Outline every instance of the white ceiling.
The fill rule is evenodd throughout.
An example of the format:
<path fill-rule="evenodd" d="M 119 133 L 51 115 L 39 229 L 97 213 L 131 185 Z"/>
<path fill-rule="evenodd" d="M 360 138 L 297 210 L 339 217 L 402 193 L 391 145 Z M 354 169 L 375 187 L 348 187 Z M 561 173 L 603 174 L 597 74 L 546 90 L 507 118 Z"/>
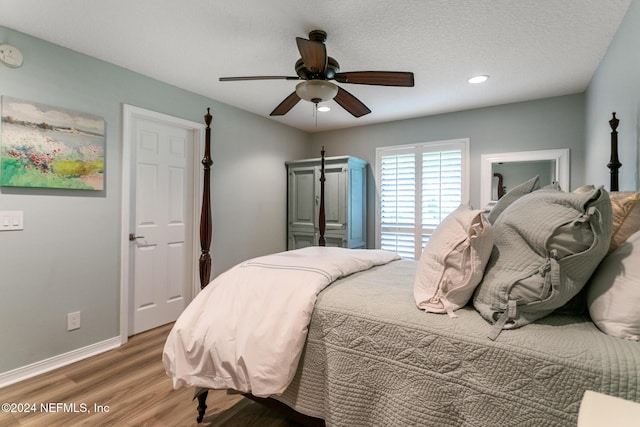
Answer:
<path fill-rule="evenodd" d="M 116 0 L 98 1 L 76 0 L 0 0 L 0 25 L 23 32 L 179 87 L 266 117 L 294 89 L 297 82 L 281 80 L 232 82 L 219 82 L 218 77 L 256 75 L 295 75 L 294 64 L 299 57 L 294 37 L 307 38 L 309 30 L 320 29 L 327 31 L 327 53 L 339 62 L 341 71 L 412 71 L 415 75 L 415 88 L 406 88 L 340 84 L 371 109 L 372 113 L 360 118 L 353 117 L 331 100 L 331 112 L 318 114 L 316 123 L 312 104 L 300 101 L 287 115 L 272 119 L 311 132 L 354 126 L 567 94 L 579 93 L 585 90 L 632 0 L 334 0 L 312 1 L 290 0 Z M 467 78 L 477 74 L 489 74 L 491 79 L 482 85 L 469 85 Z"/>

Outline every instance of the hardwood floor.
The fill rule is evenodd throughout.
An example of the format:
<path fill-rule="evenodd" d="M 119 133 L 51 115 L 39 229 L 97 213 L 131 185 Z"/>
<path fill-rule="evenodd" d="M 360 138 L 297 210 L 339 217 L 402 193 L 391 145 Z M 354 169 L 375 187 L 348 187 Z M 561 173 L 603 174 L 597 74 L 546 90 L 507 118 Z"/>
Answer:
<path fill-rule="evenodd" d="M 231 395 L 223 391 L 210 391 L 207 401 L 207 410 L 202 424 L 196 424 L 197 400 L 192 400 L 193 389 L 187 386 L 174 391 L 161 363 L 162 349 L 172 323 L 132 337 L 126 345 L 79 362 L 0 389 L 0 403 L 10 403 L 34 405 L 30 408 L 31 412 L 0 413 L 0 426 L 62 426 L 81 425 L 104 426 L 172 426 L 267 427 L 298 427 L 299 425 L 272 410 L 239 395 Z"/>

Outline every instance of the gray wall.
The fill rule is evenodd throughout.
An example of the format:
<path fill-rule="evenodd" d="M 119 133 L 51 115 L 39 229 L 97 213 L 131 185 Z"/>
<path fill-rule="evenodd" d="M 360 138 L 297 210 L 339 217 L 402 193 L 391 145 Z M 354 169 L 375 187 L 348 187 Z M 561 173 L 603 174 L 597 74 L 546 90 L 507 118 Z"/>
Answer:
<path fill-rule="evenodd" d="M 586 92 L 586 173 L 585 182 L 603 184 L 609 189 L 610 177 L 609 170 L 606 166 L 610 157 L 610 135 L 611 129 L 608 123 L 614 111 L 620 122 L 618 129 L 619 157 L 622 164 L 620 171 L 620 190 L 625 191 L 640 189 L 639 167 L 640 125 L 640 47 L 640 0 L 634 0 L 629 8 L 621 25 L 606 53 Z"/>
<path fill-rule="evenodd" d="M 343 155 L 352 155 L 369 161 L 368 216 L 367 235 L 368 247 L 374 247 L 375 188 L 373 182 L 375 163 L 375 151 L 377 147 L 462 138 L 470 138 L 471 205 L 478 207 L 480 202 L 480 158 L 481 154 L 545 149 L 570 148 L 571 188 L 583 185 L 584 168 L 584 95 L 577 94 L 465 111 L 315 134 L 311 136 L 312 146 L 308 156 L 316 158 L 324 145 L 328 156 Z"/>
<path fill-rule="evenodd" d="M 309 138 L 307 134 L 268 120 L 32 37 L 0 27 L 0 43 L 13 44 L 21 49 L 25 58 L 23 66 L 16 69 L 0 66 L 0 94 L 99 115 L 106 120 L 106 189 L 98 192 L 1 187 L 0 192 L 0 210 L 24 210 L 24 231 L 0 232 L 0 373 L 114 337 L 119 335 L 120 287 L 120 249 L 122 104 L 129 104 L 201 123 L 208 106 L 213 114 L 212 157 L 213 271 L 214 275 L 247 258 L 286 249 L 286 175 L 283 162 L 304 157 Z M 82 328 L 71 332 L 66 331 L 66 312 L 82 311 Z"/>

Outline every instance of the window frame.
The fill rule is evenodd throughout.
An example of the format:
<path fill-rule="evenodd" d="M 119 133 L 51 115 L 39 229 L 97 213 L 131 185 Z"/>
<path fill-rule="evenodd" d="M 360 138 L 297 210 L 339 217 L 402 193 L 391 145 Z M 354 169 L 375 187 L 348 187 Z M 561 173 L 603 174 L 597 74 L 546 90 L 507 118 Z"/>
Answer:
<path fill-rule="evenodd" d="M 469 203 L 470 183 L 469 138 L 459 138 L 455 139 L 434 141 L 381 147 L 376 148 L 376 162 L 374 178 L 375 188 L 375 247 L 380 249 L 382 232 L 381 215 L 381 205 L 382 157 L 394 155 L 412 154 L 416 156 L 415 214 L 415 218 L 412 230 L 402 230 L 414 233 L 414 249 L 415 259 L 419 259 L 422 249 L 421 199 L 422 189 L 422 168 L 419 167 L 421 158 L 420 154 L 424 152 L 436 152 L 460 149 L 461 153 L 461 204 Z"/>

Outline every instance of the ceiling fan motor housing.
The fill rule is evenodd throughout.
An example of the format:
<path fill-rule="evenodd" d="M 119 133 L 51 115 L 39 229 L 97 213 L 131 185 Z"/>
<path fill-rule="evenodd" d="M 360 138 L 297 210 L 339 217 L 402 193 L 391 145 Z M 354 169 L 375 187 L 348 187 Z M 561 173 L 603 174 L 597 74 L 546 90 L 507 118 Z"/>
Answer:
<path fill-rule="evenodd" d="M 295 67 L 296 73 L 301 79 L 306 80 L 320 79 L 324 80 L 333 79 L 336 73 L 340 71 L 339 64 L 335 59 L 331 57 L 327 57 L 327 64 L 324 73 L 314 73 L 307 69 L 304 64 L 302 57 L 296 62 Z"/>
<path fill-rule="evenodd" d="M 325 31 L 319 30 L 313 30 L 309 32 L 309 40 L 316 41 L 324 43 L 325 42 L 327 37 L 327 33 Z"/>

